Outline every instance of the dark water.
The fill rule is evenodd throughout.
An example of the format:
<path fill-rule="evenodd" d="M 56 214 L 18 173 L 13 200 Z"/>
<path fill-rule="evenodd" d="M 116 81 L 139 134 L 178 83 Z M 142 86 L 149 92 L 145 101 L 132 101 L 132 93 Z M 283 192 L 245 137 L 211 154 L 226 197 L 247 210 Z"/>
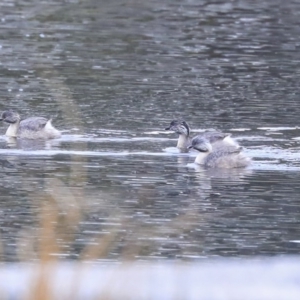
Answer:
<path fill-rule="evenodd" d="M 61 139 L 40 144 L 19 141 L 15 144 L 7 141 L 3 135 L 0 140 L 0 219 L 1 261 L 36 259 L 42 256 L 43 246 L 48 245 L 51 255 L 66 258 L 144 259 L 171 258 L 185 259 L 218 256 L 240 256 L 298 254 L 300 249 L 300 206 L 299 202 L 300 162 L 299 130 L 300 32 L 300 3 L 296 1 L 134 1 L 2 1 L 0 5 L 0 75 L 0 109 L 13 108 L 25 117 L 35 115 L 52 117 L 54 125 L 65 133 Z M 194 160 L 193 155 L 175 154 L 176 136 L 163 130 L 174 117 L 184 117 L 195 132 L 207 127 L 231 132 L 254 160 L 253 165 L 247 170 L 230 171 L 196 170 L 186 166 Z M 5 134 L 6 124 L 1 124 L 1 135 Z"/>

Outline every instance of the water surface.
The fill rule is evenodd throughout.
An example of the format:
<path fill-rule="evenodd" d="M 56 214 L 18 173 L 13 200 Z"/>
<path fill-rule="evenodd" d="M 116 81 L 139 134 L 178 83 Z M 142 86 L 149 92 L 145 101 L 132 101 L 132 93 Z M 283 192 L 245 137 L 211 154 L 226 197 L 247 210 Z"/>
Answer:
<path fill-rule="evenodd" d="M 53 124 L 64 132 L 61 139 L 46 142 L 10 141 L 4 137 L 7 124 L 1 124 L 0 152 L 0 199 L 1 261 L 34 260 L 41 257 L 45 245 L 51 246 L 51 256 L 73 259 L 88 257 L 115 260 L 129 258 L 147 260 L 171 258 L 188 259 L 218 256 L 249 256 L 299 253 L 300 238 L 299 173 L 300 164 L 298 87 L 300 74 L 299 40 L 300 6 L 296 1 L 240 1 L 236 2 L 218 1 L 129 1 L 95 1 L 43 2 L 33 0 L 24 2 L 5 1 L 1 4 L 0 17 L 1 22 L 0 109 L 16 109 L 24 117 L 39 115 L 53 118 Z M 253 160 L 252 166 L 245 170 L 208 170 L 189 168 L 195 154 L 181 154 L 174 152 L 177 135 L 163 131 L 171 120 L 178 117 L 185 118 L 191 126 L 193 135 L 205 128 L 213 128 L 232 133 Z"/>

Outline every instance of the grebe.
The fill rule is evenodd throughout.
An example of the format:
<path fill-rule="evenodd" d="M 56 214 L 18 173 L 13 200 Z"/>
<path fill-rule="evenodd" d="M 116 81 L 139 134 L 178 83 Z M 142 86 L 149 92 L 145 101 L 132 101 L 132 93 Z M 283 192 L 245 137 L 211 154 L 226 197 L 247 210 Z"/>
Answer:
<path fill-rule="evenodd" d="M 197 137 L 193 138 L 191 144 L 188 148 L 193 148 L 199 152 L 194 162 L 205 167 L 212 168 L 241 168 L 250 165 L 251 159 L 242 153 L 242 147 L 235 145 L 231 145 L 223 142 L 221 137 L 219 141 L 215 141 L 213 144 L 209 142 L 209 140 L 200 136 L 195 136 Z"/>
<path fill-rule="evenodd" d="M 177 143 L 177 148 L 178 148 L 183 151 L 188 151 L 189 147 L 191 144 L 190 132 L 190 128 L 187 122 L 183 121 L 173 120 L 168 127 L 164 129 L 176 132 L 179 136 Z M 220 131 L 207 131 L 197 135 L 197 137 L 202 137 L 209 141 L 212 144 L 216 142 L 216 141 L 220 142 L 221 141 L 224 143 L 235 146 L 239 146 L 237 142 L 231 138 L 231 134 L 219 132 Z"/>
<path fill-rule="evenodd" d="M 21 121 L 20 115 L 12 110 L 8 110 L 1 113 L 0 121 L 6 122 L 10 124 L 6 132 L 6 136 L 11 137 L 17 137 L 29 139 L 52 139 L 61 137 L 61 132 L 52 126 L 51 121 L 53 120 L 40 117 L 32 117 Z"/>

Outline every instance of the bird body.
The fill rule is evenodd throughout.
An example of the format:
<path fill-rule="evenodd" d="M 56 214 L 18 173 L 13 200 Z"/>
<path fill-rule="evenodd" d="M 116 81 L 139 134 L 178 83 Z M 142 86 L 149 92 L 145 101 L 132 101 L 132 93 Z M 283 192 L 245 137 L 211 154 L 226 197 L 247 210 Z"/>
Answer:
<path fill-rule="evenodd" d="M 210 168 L 241 168 L 250 165 L 251 159 L 242 153 L 242 147 L 236 145 L 232 145 L 228 144 L 222 142 L 222 137 L 219 141 L 215 141 L 212 145 L 209 140 L 205 138 L 197 136 L 192 141 L 190 148 L 193 148 L 199 152 L 194 162 L 205 167 Z"/>

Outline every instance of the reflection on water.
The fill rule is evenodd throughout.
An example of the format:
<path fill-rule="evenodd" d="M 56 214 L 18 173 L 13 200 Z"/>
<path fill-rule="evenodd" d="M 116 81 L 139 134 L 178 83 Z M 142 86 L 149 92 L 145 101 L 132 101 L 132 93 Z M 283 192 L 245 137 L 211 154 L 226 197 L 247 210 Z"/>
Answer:
<path fill-rule="evenodd" d="M 116 260 L 123 258 L 147 259 L 168 258 L 184 259 L 215 256 L 290 254 L 299 252 L 299 213 L 298 194 L 300 161 L 298 88 L 299 82 L 299 4 L 291 1 L 238 2 L 172 1 L 135 1 L 131 3 L 92 1 L 57 3 L 32 0 L 25 3 L 4 2 L 0 11 L 1 40 L 0 49 L 2 57 L 1 70 L 0 109 L 12 108 L 19 111 L 24 118 L 36 115 L 53 118 L 57 128 L 64 132 L 61 139 L 40 142 L 0 138 L 0 242 L 0 254 L 3 262 L 41 258 L 47 245 L 52 256 L 66 258 L 104 258 Z M 192 134 L 212 128 L 232 133 L 254 162 L 247 170 L 209 170 L 188 167 L 195 160 L 195 153 L 183 154 L 176 150 L 176 136 L 163 130 L 176 117 L 184 117 L 192 127 Z M 1 123 L 1 134 L 5 133 L 6 125 Z"/>

